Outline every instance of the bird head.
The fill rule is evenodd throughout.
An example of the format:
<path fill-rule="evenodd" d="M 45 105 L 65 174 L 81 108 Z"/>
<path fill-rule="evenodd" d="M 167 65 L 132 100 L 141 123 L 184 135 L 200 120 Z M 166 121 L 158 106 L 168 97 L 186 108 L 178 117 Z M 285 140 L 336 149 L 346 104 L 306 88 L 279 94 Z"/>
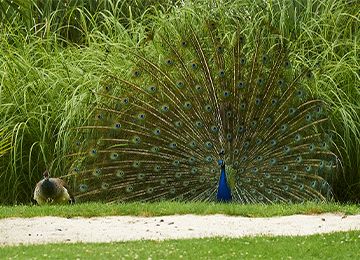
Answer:
<path fill-rule="evenodd" d="M 219 155 L 221 159 L 218 160 L 218 165 L 220 166 L 224 166 L 225 164 L 224 158 L 225 152 L 224 148 L 223 150 L 222 148 L 219 152 Z"/>
<path fill-rule="evenodd" d="M 45 172 L 43 174 L 44 179 L 49 179 L 49 174 L 48 170 L 45 170 Z"/>
<path fill-rule="evenodd" d="M 225 164 L 224 160 L 220 160 L 222 159 L 218 160 L 218 165 L 221 166 L 225 165 Z"/>

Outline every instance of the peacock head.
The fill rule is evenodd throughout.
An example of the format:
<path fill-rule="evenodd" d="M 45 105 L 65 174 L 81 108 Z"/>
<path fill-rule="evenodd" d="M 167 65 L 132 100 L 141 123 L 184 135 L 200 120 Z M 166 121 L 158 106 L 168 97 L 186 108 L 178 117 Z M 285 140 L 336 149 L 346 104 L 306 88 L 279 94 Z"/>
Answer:
<path fill-rule="evenodd" d="M 226 150 L 222 149 L 219 151 L 219 155 L 221 159 L 218 160 L 218 165 L 221 166 L 225 166 L 224 155 L 225 155 L 225 151 Z"/>
<path fill-rule="evenodd" d="M 49 174 L 48 170 L 45 170 L 45 172 L 43 174 L 44 179 L 49 179 Z"/>
<path fill-rule="evenodd" d="M 225 166 L 225 164 L 224 160 L 220 159 L 219 161 L 218 159 L 218 165 L 221 166 Z"/>

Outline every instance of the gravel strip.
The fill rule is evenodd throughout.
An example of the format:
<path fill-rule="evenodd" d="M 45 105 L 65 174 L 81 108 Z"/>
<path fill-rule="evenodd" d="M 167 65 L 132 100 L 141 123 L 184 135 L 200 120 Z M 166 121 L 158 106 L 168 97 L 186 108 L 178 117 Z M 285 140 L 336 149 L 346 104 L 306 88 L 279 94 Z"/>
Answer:
<path fill-rule="evenodd" d="M 24 218 L 12 218 L 0 219 L 0 246 L 26 244 L 37 244 L 66 242 L 70 243 L 79 242 L 107 242 L 137 240 L 145 239 L 150 240 L 178 239 L 212 237 L 218 236 L 235 237 L 266 235 L 276 236 L 285 235 L 298 236 L 339 231 L 360 230 L 360 215 L 345 216 L 338 214 L 322 214 L 320 215 L 299 215 L 265 218 L 255 218 L 215 215 L 200 216 L 196 215 L 178 215 L 154 217 L 111 216 L 107 217 L 79 218 L 46 217 Z"/>

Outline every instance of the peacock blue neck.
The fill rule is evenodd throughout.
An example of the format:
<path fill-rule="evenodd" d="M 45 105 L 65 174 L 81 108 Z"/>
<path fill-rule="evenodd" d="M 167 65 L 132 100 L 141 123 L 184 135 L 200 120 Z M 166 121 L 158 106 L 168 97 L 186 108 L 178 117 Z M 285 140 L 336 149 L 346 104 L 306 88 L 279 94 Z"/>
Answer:
<path fill-rule="evenodd" d="M 217 196 L 217 200 L 221 202 L 229 202 L 232 200 L 231 191 L 229 186 L 227 182 L 225 170 L 225 163 L 223 160 L 219 160 L 219 164 L 221 165 L 221 173 L 218 188 Z"/>

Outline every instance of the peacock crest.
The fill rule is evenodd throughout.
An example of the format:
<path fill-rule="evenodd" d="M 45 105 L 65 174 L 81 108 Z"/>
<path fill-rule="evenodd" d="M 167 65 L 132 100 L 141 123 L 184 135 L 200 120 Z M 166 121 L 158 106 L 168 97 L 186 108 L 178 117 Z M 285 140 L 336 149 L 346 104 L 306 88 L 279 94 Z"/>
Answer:
<path fill-rule="evenodd" d="M 91 141 L 81 144 L 81 158 L 76 161 L 70 174 L 78 200 L 127 201 L 183 200 L 188 201 L 231 201 L 246 203 L 302 202 L 308 200 L 325 200 L 331 198 L 331 188 L 326 179 L 335 171 L 337 158 L 331 149 L 330 124 L 326 114 L 326 104 L 310 94 L 307 87 L 314 83 L 314 71 L 292 64 L 286 41 L 280 36 L 271 33 L 265 28 L 243 31 L 241 24 L 234 23 L 226 26 L 216 22 L 193 19 L 191 24 L 179 21 L 170 21 L 157 30 L 153 40 L 143 50 L 127 47 L 133 66 L 126 75 L 109 75 L 103 81 L 103 90 L 98 93 L 101 101 L 96 109 L 93 122 L 78 129 L 91 137 Z"/>

